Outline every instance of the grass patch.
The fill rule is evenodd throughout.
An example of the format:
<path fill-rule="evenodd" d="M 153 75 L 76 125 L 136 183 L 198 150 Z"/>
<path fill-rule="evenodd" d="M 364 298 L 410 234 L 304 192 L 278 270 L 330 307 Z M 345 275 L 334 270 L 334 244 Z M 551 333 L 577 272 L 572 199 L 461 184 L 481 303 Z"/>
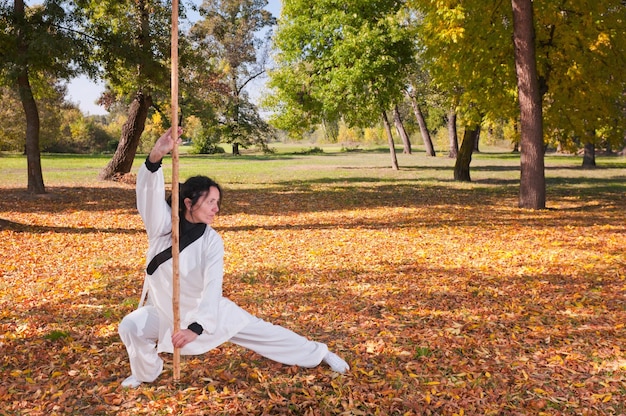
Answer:
<path fill-rule="evenodd" d="M 275 154 L 265 154 L 249 151 L 240 156 L 226 154 L 216 155 L 201 155 L 181 154 L 179 170 L 181 179 L 197 174 L 204 174 L 212 177 L 223 184 L 238 187 L 325 183 L 353 183 L 377 181 L 392 183 L 428 183 L 463 188 L 471 187 L 506 188 L 519 186 L 519 154 L 514 154 L 499 148 L 488 148 L 482 152 L 474 154 L 470 169 L 472 180 L 470 184 L 456 183 L 452 180 L 454 160 L 443 156 L 429 157 L 419 148 L 411 155 L 397 154 L 400 171 L 390 170 L 390 156 L 385 149 L 372 149 L 358 153 L 344 152 L 337 146 L 324 146 L 306 150 L 289 145 L 281 145 Z M 598 156 L 596 169 L 582 169 L 580 157 L 547 154 L 545 160 L 548 191 L 562 193 L 567 189 L 591 189 L 599 186 L 598 191 L 607 192 L 616 192 L 620 190 L 625 178 L 626 158 Z M 99 183 L 98 174 L 110 160 L 110 155 L 71 155 L 43 154 L 42 159 L 43 180 L 47 186 L 86 185 Z M 6 187 L 24 187 L 27 181 L 25 156 L 0 154 L 0 174 Z M 171 160 L 167 157 L 163 162 L 167 182 L 171 176 Z M 146 155 L 137 155 L 133 168 L 134 173 L 145 159 Z"/>

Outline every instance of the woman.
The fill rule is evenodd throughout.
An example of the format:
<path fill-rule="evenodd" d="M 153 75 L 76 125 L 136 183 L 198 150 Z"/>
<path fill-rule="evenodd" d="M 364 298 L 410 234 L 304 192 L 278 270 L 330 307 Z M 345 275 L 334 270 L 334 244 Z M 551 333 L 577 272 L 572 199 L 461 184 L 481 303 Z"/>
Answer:
<path fill-rule="evenodd" d="M 148 264 L 143 293 L 138 309 L 124 317 L 119 327 L 119 334 L 127 349 L 132 374 L 122 382 L 122 386 L 136 388 L 143 382 L 153 382 L 163 371 L 163 362 L 158 353 L 171 352 L 177 347 L 182 355 L 202 354 L 228 341 L 252 350 L 265 357 L 284 364 L 313 367 L 325 361 L 335 372 L 344 373 L 350 368 L 345 361 L 330 351 L 325 344 L 309 340 L 285 328 L 268 323 L 250 314 L 222 295 L 223 265 L 224 249 L 222 239 L 210 226 L 219 210 L 221 191 L 219 185 L 207 177 L 197 176 L 189 179 L 180 187 L 180 255 L 179 260 L 181 329 L 173 332 L 171 238 L 171 209 L 165 198 L 164 176 L 161 167 L 162 158 L 173 149 L 175 142 L 169 129 L 156 142 L 147 159 L 138 172 L 136 189 L 138 210 L 145 225 L 149 241 Z"/>

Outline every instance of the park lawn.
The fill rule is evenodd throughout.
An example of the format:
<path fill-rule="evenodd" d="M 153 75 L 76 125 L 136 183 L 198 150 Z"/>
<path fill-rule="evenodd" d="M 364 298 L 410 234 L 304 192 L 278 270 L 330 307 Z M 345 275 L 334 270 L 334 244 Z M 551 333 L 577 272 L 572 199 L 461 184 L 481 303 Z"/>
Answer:
<path fill-rule="evenodd" d="M 400 172 L 389 169 L 389 153 L 372 151 L 342 153 L 223 156 L 186 156 L 181 159 L 181 177 L 203 172 L 221 181 L 225 188 L 223 211 L 215 224 L 226 246 L 224 294 L 252 313 L 325 343 L 348 360 L 352 368 L 347 375 L 336 375 L 324 366 L 312 369 L 282 366 L 228 343 L 202 356 L 183 358 L 180 384 L 172 383 L 171 362 L 157 382 L 129 391 L 118 385 L 129 373 L 126 353 L 116 331 L 120 319 L 135 308 L 141 291 L 146 237 L 135 209 L 133 184 L 96 181 L 97 172 L 109 161 L 106 157 L 45 155 L 42 162 L 48 195 L 36 197 L 25 194 L 25 160 L 16 156 L 0 156 L 0 307 L 0 415 L 207 415 L 230 414 L 390 415 L 533 414 L 558 415 L 625 414 L 626 378 L 626 159 L 601 157 L 595 170 L 581 170 L 579 157 L 547 156 L 548 210 L 518 210 L 519 156 L 497 149 L 473 156 L 471 184 L 452 182 L 451 159 L 399 154 Z"/>

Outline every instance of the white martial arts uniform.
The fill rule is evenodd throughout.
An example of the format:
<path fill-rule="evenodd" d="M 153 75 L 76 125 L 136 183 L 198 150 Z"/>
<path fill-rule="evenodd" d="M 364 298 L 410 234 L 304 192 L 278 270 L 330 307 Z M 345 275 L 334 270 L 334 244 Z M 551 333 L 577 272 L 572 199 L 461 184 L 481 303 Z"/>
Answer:
<path fill-rule="evenodd" d="M 329 351 L 325 344 L 309 340 L 283 327 L 271 324 L 253 316 L 222 295 L 224 249 L 222 240 L 215 230 L 208 225 L 203 235 L 180 252 L 179 263 L 180 289 L 180 309 L 181 329 L 195 322 L 202 326 L 204 332 L 180 350 L 181 355 L 195 355 L 202 354 L 228 341 L 252 350 L 263 356 L 284 364 L 311 367 L 318 366 Z M 146 274 L 142 296 L 138 309 L 124 317 L 119 327 L 119 334 L 127 349 L 132 374 L 139 382 L 153 382 L 163 370 L 163 362 L 157 353 L 164 352 L 172 353 L 174 349 L 171 339 L 173 324 L 172 299 L 172 259 L 162 263 L 152 275 Z M 171 245 L 171 210 L 165 199 L 164 175 L 161 168 L 152 173 L 143 163 L 138 173 L 136 188 L 138 209 L 146 228 L 149 241 L 147 261 Z"/>

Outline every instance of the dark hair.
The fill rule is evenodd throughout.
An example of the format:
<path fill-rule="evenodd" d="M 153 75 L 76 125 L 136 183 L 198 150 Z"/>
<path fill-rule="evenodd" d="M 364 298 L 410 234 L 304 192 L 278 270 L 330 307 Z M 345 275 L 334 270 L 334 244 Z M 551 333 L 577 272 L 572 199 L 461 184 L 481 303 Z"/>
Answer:
<path fill-rule="evenodd" d="M 195 205 L 200 197 L 207 193 L 211 187 L 215 187 L 219 191 L 220 197 L 218 202 L 218 206 L 221 206 L 222 195 L 223 193 L 220 185 L 209 177 L 199 175 L 188 178 L 184 183 L 179 184 L 179 214 L 184 215 L 186 211 L 186 207 L 183 201 L 188 197 L 191 201 L 191 206 Z M 171 206 L 171 194 L 167 200 L 168 204 Z"/>

